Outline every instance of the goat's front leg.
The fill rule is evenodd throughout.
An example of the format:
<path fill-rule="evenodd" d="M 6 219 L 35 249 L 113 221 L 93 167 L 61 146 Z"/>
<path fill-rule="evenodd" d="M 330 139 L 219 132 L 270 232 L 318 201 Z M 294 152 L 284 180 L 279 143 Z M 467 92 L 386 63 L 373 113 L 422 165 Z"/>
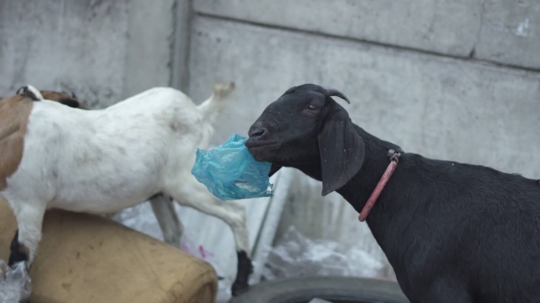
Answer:
<path fill-rule="evenodd" d="M 26 262 L 27 269 L 29 269 L 36 255 L 37 249 L 42 235 L 41 231 L 44 214 L 46 209 L 45 204 L 38 203 L 32 204 L 26 204 L 20 203 L 14 210 L 18 224 L 18 228 L 12 241 L 10 248 L 10 255 L 8 263 L 11 266 L 19 262 Z"/>
<path fill-rule="evenodd" d="M 182 235 L 183 231 L 183 225 L 179 219 L 174 207 L 174 203 L 170 197 L 164 194 L 160 194 L 156 196 L 151 198 L 150 201 L 151 206 L 161 229 L 165 242 L 176 247 L 180 247 L 180 239 Z"/>
<path fill-rule="evenodd" d="M 249 290 L 249 276 L 253 271 L 253 266 L 251 260 L 251 252 L 249 244 L 249 235 L 245 220 L 245 206 L 239 202 L 233 201 L 222 202 L 218 200 L 221 206 L 227 206 L 221 211 L 217 211 L 213 214 L 207 212 L 208 214 L 216 216 L 226 222 L 230 227 L 234 235 L 237 254 L 237 275 L 232 287 L 232 295 L 237 296 Z"/>
<path fill-rule="evenodd" d="M 246 292 L 249 288 L 248 282 L 249 276 L 253 271 L 253 267 L 251 261 L 248 231 L 246 225 L 245 205 L 235 201 L 228 201 L 224 202 L 216 198 L 200 183 L 192 176 L 185 178 L 180 188 L 171 188 L 169 191 L 174 200 L 183 205 L 189 206 L 209 215 L 219 218 L 229 225 L 232 230 L 234 236 L 238 260 L 237 269 L 238 269 L 236 279 L 232 286 L 232 295 L 236 296 Z"/>

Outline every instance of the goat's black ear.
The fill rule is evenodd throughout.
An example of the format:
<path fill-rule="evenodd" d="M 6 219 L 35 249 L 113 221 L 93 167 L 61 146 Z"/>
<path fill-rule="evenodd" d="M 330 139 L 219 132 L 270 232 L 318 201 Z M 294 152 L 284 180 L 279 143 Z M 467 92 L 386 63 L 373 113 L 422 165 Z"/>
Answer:
<path fill-rule="evenodd" d="M 342 187 L 356 175 L 363 165 L 365 149 L 364 143 L 362 137 L 356 132 L 348 114 L 341 106 L 337 106 L 330 112 L 318 137 L 318 141 L 321 164 L 321 170 L 323 186 L 322 195 L 324 196 Z"/>
<path fill-rule="evenodd" d="M 62 98 L 58 100 L 58 102 L 65 105 L 69 107 L 75 108 L 79 108 L 80 106 L 79 102 L 77 100 L 66 98 Z"/>
<path fill-rule="evenodd" d="M 282 166 L 277 164 L 272 163 L 270 171 L 268 175 L 270 177 L 275 174 L 278 170 L 282 168 Z"/>

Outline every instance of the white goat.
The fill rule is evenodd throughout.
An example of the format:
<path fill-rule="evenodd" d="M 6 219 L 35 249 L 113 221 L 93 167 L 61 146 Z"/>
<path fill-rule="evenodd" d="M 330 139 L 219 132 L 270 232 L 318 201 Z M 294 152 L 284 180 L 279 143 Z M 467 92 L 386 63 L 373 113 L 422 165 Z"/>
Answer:
<path fill-rule="evenodd" d="M 34 87 L 28 86 L 19 94 L 28 96 L 17 101 L 26 110 L 27 116 L 21 115 L 21 129 L 13 135 L 24 138 L 6 147 L 10 149 L 24 149 L 19 158 L 11 156 L 10 163 L 17 163 L 16 168 L 5 172 L 0 165 L 0 189 L 0 193 L 11 206 L 18 220 L 18 231 L 14 238 L 9 264 L 27 260 L 28 267 L 34 259 L 41 236 L 42 220 L 46 209 L 53 208 L 99 214 L 115 212 L 135 205 L 149 199 L 163 231 L 165 239 L 170 243 L 177 243 L 183 228 L 174 211 L 171 198 L 180 203 L 221 219 L 230 226 L 234 234 L 238 258 L 238 273 L 232 289 L 234 296 L 248 289 L 248 276 L 252 271 L 250 256 L 248 233 L 245 223 L 245 207 L 236 201 L 223 202 L 212 195 L 190 172 L 195 160 L 195 149 L 207 147 L 213 132 L 212 121 L 221 107 L 221 100 L 234 89 L 234 83 L 214 85 L 214 94 L 198 107 L 180 91 L 170 88 L 153 88 L 102 110 L 87 111 L 68 107 L 45 99 Z"/>

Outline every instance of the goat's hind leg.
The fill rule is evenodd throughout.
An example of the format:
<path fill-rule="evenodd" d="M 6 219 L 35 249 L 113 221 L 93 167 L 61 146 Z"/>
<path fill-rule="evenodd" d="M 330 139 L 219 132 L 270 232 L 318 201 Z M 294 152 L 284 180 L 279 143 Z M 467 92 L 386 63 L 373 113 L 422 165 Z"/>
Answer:
<path fill-rule="evenodd" d="M 182 235 L 183 231 L 183 225 L 179 219 L 174 207 L 174 203 L 170 197 L 164 194 L 160 194 L 155 196 L 150 199 L 150 203 L 164 237 L 165 242 L 176 247 L 180 247 L 180 239 Z"/>
<path fill-rule="evenodd" d="M 22 252 L 21 250 L 22 247 L 19 243 L 19 230 L 17 229 L 11 243 L 10 248 L 10 252 L 8 264 L 12 269 L 15 269 L 16 265 L 21 262 L 25 262 L 28 261 L 28 252 Z M 29 280 L 26 280 L 25 284 L 21 286 L 23 288 L 19 291 L 21 292 L 21 296 L 19 299 L 19 303 L 30 303 L 28 300 L 29 296 L 29 292 L 31 288 L 31 284 L 29 284 Z M 29 271 L 28 262 L 23 269 L 27 271 L 27 276 Z M 20 280 L 20 277 L 16 278 Z M 24 247 L 22 250 L 25 250 Z"/>
<path fill-rule="evenodd" d="M 11 266 L 18 262 L 25 261 L 28 269 L 33 262 L 36 255 L 38 246 L 42 235 L 42 224 L 46 206 L 42 203 L 19 203 L 17 208 L 14 208 L 14 212 L 18 223 L 18 229 L 12 241 L 10 248 L 10 256 L 8 264 Z"/>
<path fill-rule="evenodd" d="M 28 261 L 28 251 L 23 251 L 26 250 L 20 246 L 19 241 L 19 230 L 17 229 L 13 238 L 10 245 L 10 252 L 8 264 L 9 266 L 13 266 L 15 264 L 20 262 L 24 262 Z"/>
<path fill-rule="evenodd" d="M 232 295 L 236 296 L 250 289 L 248 284 L 249 276 L 253 271 L 253 267 L 251 261 L 248 231 L 246 226 L 245 217 L 245 206 L 239 202 L 233 201 L 222 201 L 216 198 L 200 183 L 192 176 L 189 178 L 184 179 L 180 187 L 172 188 L 170 193 L 174 200 L 183 205 L 192 207 L 204 213 L 218 218 L 224 221 L 232 230 L 234 236 L 238 260 L 237 269 L 237 275 L 234 283 L 232 286 Z"/>

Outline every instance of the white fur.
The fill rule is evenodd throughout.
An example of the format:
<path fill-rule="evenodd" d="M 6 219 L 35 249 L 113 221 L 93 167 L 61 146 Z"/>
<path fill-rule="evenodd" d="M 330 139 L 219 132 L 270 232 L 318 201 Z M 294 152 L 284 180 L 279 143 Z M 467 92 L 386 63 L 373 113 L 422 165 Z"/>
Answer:
<path fill-rule="evenodd" d="M 211 195 L 205 187 L 197 181 L 190 172 L 195 160 L 196 148 L 206 148 L 213 133 L 210 117 L 220 106 L 209 106 L 218 102 L 227 89 L 216 85 L 214 96 L 198 107 L 183 92 L 170 88 L 153 88 L 102 110 L 87 111 L 68 107 L 58 103 L 46 100 L 35 102 L 30 116 L 24 143 L 23 158 L 16 172 L 7 179 L 7 187 L 0 193 L 11 205 L 19 223 L 19 242 L 30 250 L 30 264 L 34 258 L 41 236 L 41 225 L 45 209 L 52 208 L 100 214 L 118 211 L 137 204 L 160 192 L 165 195 L 152 198 L 151 203 L 168 242 L 177 244 L 182 231 L 182 227 L 168 198 L 170 196 L 180 204 L 190 206 L 221 219 L 230 225 L 235 236 L 237 250 L 249 252 L 244 205 L 233 201 L 223 202 Z"/>

